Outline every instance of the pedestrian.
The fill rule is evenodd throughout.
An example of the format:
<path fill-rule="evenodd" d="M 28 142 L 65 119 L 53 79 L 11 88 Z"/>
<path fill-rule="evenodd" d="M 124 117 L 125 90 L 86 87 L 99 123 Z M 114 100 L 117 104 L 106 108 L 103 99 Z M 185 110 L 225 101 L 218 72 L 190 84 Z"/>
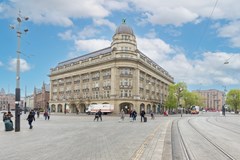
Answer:
<path fill-rule="evenodd" d="M 101 109 L 99 109 L 98 114 L 99 117 L 102 122 L 102 114 Z"/>
<path fill-rule="evenodd" d="M 151 114 L 151 118 L 153 121 L 154 117 L 155 119 L 153 111 L 151 109 L 150 114 Z"/>
<path fill-rule="evenodd" d="M 28 123 L 30 127 L 29 129 L 32 129 L 33 128 L 32 123 L 34 119 L 35 122 L 35 116 L 34 111 L 30 111 L 28 117 L 27 116 Z"/>
<path fill-rule="evenodd" d="M 143 108 L 140 114 L 141 118 L 141 122 L 144 121 L 145 113 L 144 109 Z"/>
<path fill-rule="evenodd" d="M 50 118 L 50 113 L 48 113 L 48 121 Z"/>
<path fill-rule="evenodd" d="M 11 118 L 6 111 L 3 116 L 3 120 L 5 127 L 5 131 L 11 131 L 15 128 L 13 128 L 13 123 L 9 120 L 11 120 Z"/>
<path fill-rule="evenodd" d="M 45 110 L 44 115 L 46 121 L 48 119 L 49 121 L 49 116 L 47 110 L 46 112 Z"/>
<path fill-rule="evenodd" d="M 12 124 L 13 126 L 13 120 L 12 122 L 11 117 L 13 117 L 12 113 L 9 111 L 8 110 L 7 116 L 10 121 Z"/>
<path fill-rule="evenodd" d="M 4 121 L 8 119 L 7 112 L 4 112 L 3 117 L 3 122 L 6 122 Z"/>
<path fill-rule="evenodd" d="M 123 109 L 122 109 L 120 114 L 122 122 L 124 120 L 125 114 Z"/>
<path fill-rule="evenodd" d="M 134 111 L 130 110 L 129 113 L 130 119 L 132 116 L 132 112 Z"/>
<path fill-rule="evenodd" d="M 37 110 L 37 117 L 38 119 L 40 115 L 40 111 L 38 110 Z"/>
<path fill-rule="evenodd" d="M 94 122 L 97 118 L 97 122 L 99 118 L 98 112 L 96 112 L 95 115 Z"/>
<path fill-rule="evenodd" d="M 132 111 L 132 115 L 133 121 L 136 121 L 137 113 L 135 109 Z"/>

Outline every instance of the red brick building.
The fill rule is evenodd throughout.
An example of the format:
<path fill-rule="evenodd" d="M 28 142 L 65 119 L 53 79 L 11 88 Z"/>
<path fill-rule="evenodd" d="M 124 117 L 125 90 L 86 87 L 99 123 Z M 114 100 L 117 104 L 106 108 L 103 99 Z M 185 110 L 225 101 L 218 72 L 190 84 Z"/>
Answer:
<path fill-rule="evenodd" d="M 43 84 L 41 89 L 37 89 L 35 86 L 34 91 L 34 109 L 39 109 L 44 110 L 48 108 L 49 96 L 50 95 L 49 90 L 49 85 L 48 85 L 44 83 Z"/>

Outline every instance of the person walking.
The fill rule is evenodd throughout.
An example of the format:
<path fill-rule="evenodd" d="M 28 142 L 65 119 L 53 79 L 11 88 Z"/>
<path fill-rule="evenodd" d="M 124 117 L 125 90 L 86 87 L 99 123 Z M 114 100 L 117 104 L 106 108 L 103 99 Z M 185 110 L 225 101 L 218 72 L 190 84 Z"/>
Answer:
<path fill-rule="evenodd" d="M 50 119 L 50 112 L 48 112 L 48 117 L 47 117 L 49 121 Z"/>
<path fill-rule="evenodd" d="M 145 113 L 144 109 L 143 108 L 140 114 L 141 118 L 141 122 L 144 121 Z"/>
<path fill-rule="evenodd" d="M 120 114 L 122 122 L 124 120 L 125 116 L 124 110 L 122 109 Z"/>
<path fill-rule="evenodd" d="M 151 109 L 150 113 L 152 121 L 153 120 L 155 119 L 153 111 Z"/>
<path fill-rule="evenodd" d="M 28 117 L 27 116 L 28 123 L 30 127 L 29 129 L 32 129 L 33 128 L 32 123 L 34 119 L 35 122 L 35 115 L 33 111 L 30 111 Z"/>
<path fill-rule="evenodd" d="M 102 122 L 102 114 L 101 109 L 99 109 L 98 114 L 99 117 Z"/>
<path fill-rule="evenodd" d="M 95 115 L 94 122 L 97 118 L 97 122 L 99 118 L 98 112 L 96 112 Z"/>
<path fill-rule="evenodd" d="M 38 119 L 40 115 L 40 111 L 38 110 L 37 110 L 37 117 Z"/>
<path fill-rule="evenodd" d="M 132 111 L 132 115 L 133 121 L 136 121 L 137 113 L 135 109 Z"/>
<path fill-rule="evenodd" d="M 46 112 L 45 110 L 44 115 L 46 121 L 48 119 L 49 121 L 49 116 L 47 110 Z"/>

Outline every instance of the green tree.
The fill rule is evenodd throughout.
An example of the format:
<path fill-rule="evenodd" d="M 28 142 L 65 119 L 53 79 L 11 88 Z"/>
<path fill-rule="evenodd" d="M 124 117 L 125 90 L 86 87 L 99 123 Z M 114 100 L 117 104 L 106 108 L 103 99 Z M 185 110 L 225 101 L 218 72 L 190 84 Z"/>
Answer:
<path fill-rule="evenodd" d="M 169 88 L 169 92 L 167 93 L 169 93 L 165 103 L 166 107 L 170 110 L 171 109 L 176 108 L 177 100 L 177 98 L 174 93 L 175 93 L 174 90 L 174 85 L 170 85 Z"/>
<path fill-rule="evenodd" d="M 182 98 L 184 94 L 187 90 L 187 86 L 184 82 L 180 82 L 176 84 L 174 84 L 169 86 L 169 90 L 167 99 L 165 103 L 166 107 L 169 109 L 173 109 L 179 107 L 181 98 Z"/>
<path fill-rule="evenodd" d="M 233 109 L 234 109 L 234 111 L 237 115 L 238 111 L 239 107 L 240 109 L 240 90 L 238 89 L 235 89 L 231 90 L 227 93 L 226 102 L 229 106 L 230 104 L 230 108 Z"/>
<path fill-rule="evenodd" d="M 185 103 L 186 108 L 188 108 L 193 105 L 202 106 L 203 104 L 202 100 L 203 98 L 197 93 L 186 91 L 184 95 L 183 94 L 183 98 Z"/>

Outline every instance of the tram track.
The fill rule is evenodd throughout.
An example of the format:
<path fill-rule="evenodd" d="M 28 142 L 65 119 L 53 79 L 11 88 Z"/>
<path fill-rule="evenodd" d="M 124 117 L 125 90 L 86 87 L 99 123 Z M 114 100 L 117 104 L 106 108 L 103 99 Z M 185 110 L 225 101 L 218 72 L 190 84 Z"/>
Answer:
<path fill-rule="evenodd" d="M 186 146 L 186 143 L 185 143 L 181 132 L 179 128 L 180 128 L 179 125 L 179 120 L 177 120 L 177 130 L 179 134 L 180 138 L 180 144 L 182 148 L 184 155 L 186 159 L 187 160 L 192 160 L 192 159 L 188 150 Z"/>
<path fill-rule="evenodd" d="M 239 128 L 240 127 L 239 123 L 234 123 L 226 121 L 221 121 L 224 123 L 233 125 Z M 216 121 L 220 123 L 219 118 L 216 117 Z M 226 118 L 226 117 L 225 116 L 225 118 Z"/>
<path fill-rule="evenodd" d="M 190 122 L 192 119 L 188 119 L 188 121 L 187 121 L 190 126 L 200 135 L 207 141 L 211 144 L 219 151 L 225 155 L 227 157 L 229 158 L 227 159 L 234 160 L 238 160 L 232 156 L 232 155 L 227 152 L 217 144 L 215 143 L 206 136 L 201 132 Z"/>
<path fill-rule="evenodd" d="M 206 121 L 211 124 L 220 128 L 222 128 L 226 130 L 230 131 L 237 134 L 240 134 L 240 132 L 238 132 L 229 128 L 224 127 L 215 123 L 210 121 L 208 117 L 206 120 Z M 216 119 L 216 121 L 217 121 L 217 120 Z"/>

